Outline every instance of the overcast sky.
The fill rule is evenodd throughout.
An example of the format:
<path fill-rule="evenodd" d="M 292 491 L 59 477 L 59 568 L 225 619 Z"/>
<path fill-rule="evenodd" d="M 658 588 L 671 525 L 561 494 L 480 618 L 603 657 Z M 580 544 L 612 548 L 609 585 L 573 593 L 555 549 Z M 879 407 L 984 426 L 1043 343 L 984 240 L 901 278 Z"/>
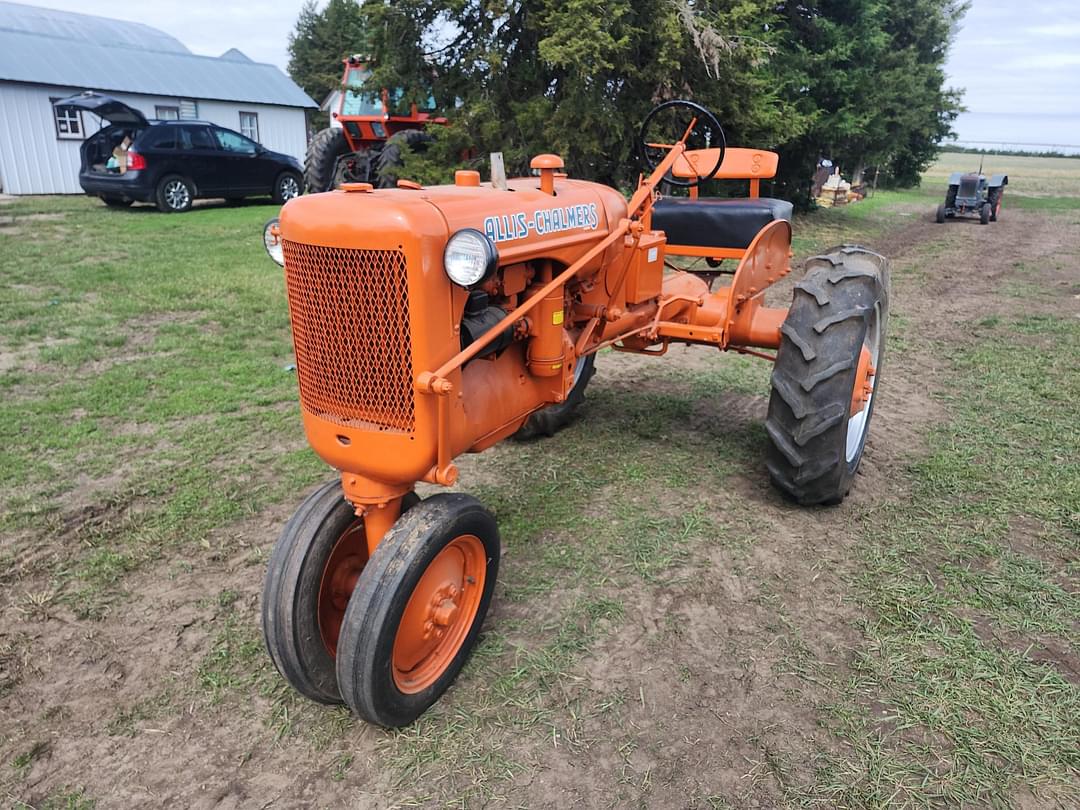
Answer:
<path fill-rule="evenodd" d="M 974 0 L 951 51 L 948 70 L 953 86 L 965 89 L 964 104 L 974 113 L 1033 113 L 1080 116 L 1080 0 Z M 173 35 L 196 53 L 216 56 L 235 46 L 255 60 L 273 63 L 284 69 L 287 62 L 286 41 L 293 27 L 303 0 L 286 0 L 255 5 L 228 0 L 144 0 L 138 3 L 119 3 L 114 0 L 43 0 L 37 5 L 146 23 Z"/>

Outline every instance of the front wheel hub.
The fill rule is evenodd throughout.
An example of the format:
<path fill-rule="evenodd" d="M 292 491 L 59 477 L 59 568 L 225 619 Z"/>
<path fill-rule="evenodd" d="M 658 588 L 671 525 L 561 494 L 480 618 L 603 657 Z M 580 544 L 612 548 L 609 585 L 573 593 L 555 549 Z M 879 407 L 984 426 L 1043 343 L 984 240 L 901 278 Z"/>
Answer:
<path fill-rule="evenodd" d="M 477 616 L 484 588 L 487 555 L 480 538 L 470 534 L 457 537 L 437 554 L 430 563 L 414 589 L 402 616 L 393 645 L 392 674 L 396 686 L 402 693 L 415 694 L 434 684 L 446 670 L 457 655 Z"/>

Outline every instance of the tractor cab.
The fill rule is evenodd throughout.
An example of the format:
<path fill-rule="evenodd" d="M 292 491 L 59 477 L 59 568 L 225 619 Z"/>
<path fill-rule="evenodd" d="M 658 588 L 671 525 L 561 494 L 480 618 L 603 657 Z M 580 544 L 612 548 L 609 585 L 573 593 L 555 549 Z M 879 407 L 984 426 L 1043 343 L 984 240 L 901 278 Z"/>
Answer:
<path fill-rule="evenodd" d="M 424 106 L 403 103 L 404 93 L 403 88 L 377 88 L 370 85 L 372 72 L 368 63 L 355 55 L 344 60 L 345 68 L 338 107 L 332 116 L 343 128 L 352 151 L 356 152 L 382 142 L 398 132 L 411 129 L 420 129 L 429 123 L 446 123 L 445 119 L 434 117 L 433 112 L 436 105 L 433 97 L 429 96 Z"/>
<path fill-rule="evenodd" d="M 332 112 L 333 124 L 317 133 L 309 144 L 305 164 L 305 189 L 308 193 L 329 191 L 346 183 L 369 182 L 382 188 L 395 187 L 402 162 L 402 149 L 422 150 L 431 139 L 424 130 L 430 124 L 446 124 L 448 119 L 434 115 L 435 101 L 430 95 L 422 106 L 411 102 L 405 105 L 405 91 L 400 88 L 373 87 L 371 65 L 358 54 L 343 59 L 344 71 L 336 110 Z"/>

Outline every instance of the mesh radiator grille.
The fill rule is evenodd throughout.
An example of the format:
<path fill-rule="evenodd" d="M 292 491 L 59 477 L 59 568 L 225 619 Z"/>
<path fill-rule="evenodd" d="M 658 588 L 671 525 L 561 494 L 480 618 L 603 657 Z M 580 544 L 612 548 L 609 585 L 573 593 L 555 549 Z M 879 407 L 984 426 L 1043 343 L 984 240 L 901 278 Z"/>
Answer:
<path fill-rule="evenodd" d="M 414 431 L 415 411 L 405 253 L 398 251 L 330 248 L 283 241 L 287 287 L 302 405 L 310 412 L 340 425 L 406 432 Z"/>
<path fill-rule="evenodd" d="M 958 196 L 970 198 L 976 196 L 977 178 L 967 177 L 966 176 L 961 178 L 958 191 Z"/>

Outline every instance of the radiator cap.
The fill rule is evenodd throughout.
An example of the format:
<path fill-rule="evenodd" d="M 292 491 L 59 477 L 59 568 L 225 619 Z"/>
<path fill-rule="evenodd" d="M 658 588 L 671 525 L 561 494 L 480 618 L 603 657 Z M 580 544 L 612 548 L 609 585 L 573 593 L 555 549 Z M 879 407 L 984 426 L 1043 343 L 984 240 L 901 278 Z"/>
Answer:
<path fill-rule="evenodd" d="M 457 170 L 455 173 L 455 185 L 461 187 L 479 187 L 481 182 L 480 173 L 474 170 Z"/>

